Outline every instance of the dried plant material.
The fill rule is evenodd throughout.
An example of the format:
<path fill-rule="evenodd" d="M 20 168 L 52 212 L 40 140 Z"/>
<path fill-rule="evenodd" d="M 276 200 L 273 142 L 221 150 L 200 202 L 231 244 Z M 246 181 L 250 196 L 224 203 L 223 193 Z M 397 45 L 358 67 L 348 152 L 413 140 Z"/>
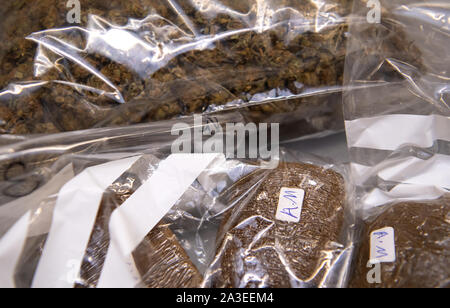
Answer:
<path fill-rule="evenodd" d="M 341 175 L 331 170 L 307 164 L 287 163 L 280 165 L 278 169 L 273 170 L 255 183 L 254 178 L 262 175 L 253 173 L 235 184 L 225 198 L 225 204 L 236 204 L 225 216 L 219 232 L 217 253 L 212 269 L 211 284 L 216 287 L 318 287 L 330 268 L 330 262 L 339 245 L 337 243 L 343 227 L 345 195 L 344 181 Z M 277 211 L 282 188 L 305 190 L 305 195 L 301 207 L 299 222 L 289 222 L 277 219 Z"/>
<path fill-rule="evenodd" d="M 450 199 L 447 197 L 434 201 L 419 203 L 407 202 L 391 205 L 380 215 L 372 221 L 366 223 L 358 255 L 356 261 L 354 274 L 349 286 L 356 288 L 414 288 L 449 287 L 450 277 Z M 367 273 L 374 268 L 373 264 L 368 268 L 370 255 L 370 237 L 372 232 L 387 227 L 394 228 L 396 262 L 380 263 L 381 270 L 379 283 L 369 283 L 367 279 Z M 370 278 L 376 279 L 375 275 Z"/>
<path fill-rule="evenodd" d="M 342 116 L 340 105 L 345 52 L 347 24 L 344 19 L 317 30 L 315 26 L 318 13 L 332 12 L 344 17 L 349 13 L 351 1 L 329 1 L 329 6 L 320 8 L 312 1 L 294 1 L 282 0 L 266 3 L 266 9 L 280 8 L 273 17 L 264 17 L 263 28 L 254 26 L 261 17 L 256 9 L 256 1 L 225 1 L 219 7 L 216 3 L 202 9 L 189 1 L 177 1 L 177 8 L 164 1 L 140 0 L 103 2 L 82 0 L 82 27 L 86 28 L 89 24 L 88 14 L 93 14 L 113 24 L 123 26 L 132 19 L 140 20 L 152 15 L 152 22 L 135 31 L 142 41 L 155 39 L 147 38 L 144 33 L 152 33 L 153 29 L 172 29 L 167 39 L 174 42 L 201 38 L 215 38 L 208 48 L 191 48 L 169 59 L 158 69 L 145 77 L 138 72 L 143 63 L 134 63 L 130 57 L 124 63 L 93 51 L 78 53 L 76 62 L 43 46 L 39 46 L 40 60 L 49 64 L 38 77 L 34 76 L 36 47 L 26 36 L 41 30 L 71 26 L 66 21 L 67 8 L 58 0 L 43 0 L 38 3 L 23 0 L 8 5 L 9 16 L 3 23 L 3 35 L 8 44 L 1 49 L 0 88 L 15 82 L 37 80 L 50 82 L 31 91 L 24 91 L 1 102 L 0 115 L 0 128 L 2 133 L 21 134 L 61 132 L 103 126 L 122 125 L 166 119 L 194 113 L 220 111 L 224 109 L 239 108 L 254 122 L 279 121 L 286 125 L 298 125 L 300 134 L 308 134 L 329 129 L 342 128 Z M 87 39 L 78 30 L 72 29 L 50 34 L 78 50 L 85 50 Z M 323 94 L 301 98 L 297 96 L 312 88 Z M 88 64 L 96 71 L 95 75 L 86 68 Z M 117 104 L 120 95 L 126 104 Z M 302 21 L 304 26 L 291 26 Z M 24 23 L 16 23 L 17 19 L 28 21 Z M 70 82 L 62 84 L 53 81 Z M 224 38 L 216 39 L 219 34 Z M 292 131 L 290 126 L 285 131 Z"/>

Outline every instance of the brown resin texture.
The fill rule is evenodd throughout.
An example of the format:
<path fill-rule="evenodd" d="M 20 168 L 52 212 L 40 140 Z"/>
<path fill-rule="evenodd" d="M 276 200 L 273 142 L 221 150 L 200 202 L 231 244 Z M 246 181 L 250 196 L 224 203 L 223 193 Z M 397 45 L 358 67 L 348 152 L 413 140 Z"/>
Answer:
<path fill-rule="evenodd" d="M 450 198 L 446 197 L 435 201 L 419 203 L 415 202 L 407 202 L 391 205 L 381 214 L 372 221 L 366 223 L 358 255 L 356 261 L 355 270 L 349 286 L 356 288 L 413 288 L 450 287 Z M 396 261 L 391 263 L 380 263 L 381 269 L 381 283 L 368 283 L 367 274 L 374 266 L 368 267 L 370 252 L 370 234 L 375 231 L 387 227 L 394 227 L 396 257 Z"/>
<path fill-rule="evenodd" d="M 219 232 L 217 252 L 211 278 L 212 286 L 220 287 L 315 287 L 320 285 L 328 270 L 343 225 L 344 215 L 345 190 L 343 177 L 334 171 L 307 164 L 283 163 L 278 168 L 259 178 L 255 184 L 254 179 L 257 174 L 251 174 L 235 184 L 223 202 L 237 203 L 226 215 Z M 276 220 L 276 214 L 280 192 L 283 187 L 290 188 L 297 188 L 305 190 L 305 197 L 299 223 Z"/>

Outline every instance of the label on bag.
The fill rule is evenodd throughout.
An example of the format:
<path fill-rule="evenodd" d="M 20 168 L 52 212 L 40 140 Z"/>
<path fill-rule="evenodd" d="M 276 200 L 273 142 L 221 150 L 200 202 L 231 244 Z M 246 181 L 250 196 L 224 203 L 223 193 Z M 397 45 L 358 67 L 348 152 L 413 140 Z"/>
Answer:
<path fill-rule="evenodd" d="M 391 227 L 387 227 L 372 232 L 370 238 L 370 261 L 372 264 L 381 263 L 386 263 L 395 262 L 396 258 L 395 248 L 395 244 L 394 229 Z"/>
<path fill-rule="evenodd" d="M 303 189 L 293 188 L 287 188 L 283 187 L 280 192 L 278 206 L 276 215 L 276 219 L 281 221 L 292 222 L 296 223 L 300 222 L 301 214 L 305 195 L 305 191 Z"/>

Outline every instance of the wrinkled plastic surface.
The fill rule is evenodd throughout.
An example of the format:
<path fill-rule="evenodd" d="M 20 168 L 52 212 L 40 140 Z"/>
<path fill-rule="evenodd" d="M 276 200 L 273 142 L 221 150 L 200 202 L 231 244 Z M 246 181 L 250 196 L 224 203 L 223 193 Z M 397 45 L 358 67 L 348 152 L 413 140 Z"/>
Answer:
<path fill-rule="evenodd" d="M 264 172 L 258 170 L 244 177 L 221 195 L 218 200 L 225 208 L 216 241 L 216 252 L 212 264 L 205 276 L 205 286 L 235 288 L 269 288 L 342 287 L 346 285 L 346 276 L 349 268 L 347 263 L 350 249 L 348 245 L 352 230 L 347 201 L 346 184 L 342 175 L 327 166 L 314 165 L 305 163 L 281 163 L 277 169 Z M 303 189 L 305 193 L 304 201 L 296 194 L 289 197 L 293 205 L 289 204 L 290 208 L 301 208 L 300 214 L 289 211 L 291 217 L 298 215 L 299 221 L 284 221 L 277 214 L 283 188 L 294 189 Z"/>
<path fill-rule="evenodd" d="M 356 267 L 351 279 L 352 287 L 448 287 L 449 218 L 448 197 L 444 197 L 450 188 L 448 173 L 450 169 L 450 105 L 449 26 L 450 6 L 446 1 L 381 0 L 381 23 L 361 23 L 350 27 L 350 38 L 347 52 L 345 85 L 347 90 L 344 95 L 344 110 L 351 162 L 352 178 L 356 186 L 356 193 L 353 197 L 354 206 L 361 220 L 361 236 L 358 241 L 359 249 L 355 251 Z M 370 233 L 384 227 L 394 227 L 395 235 L 396 262 L 381 263 L 381 283 L 369 283 L 368 276 L 373 279 L 376 274 L 374 266 L 368 266 L 370 246 Z M 355 1 L 354 18 L 364 18 L 368 14 L 367 1 Z"/>
<path fill-rule="evenodd" d="M 12 144 L 7 144 L 0 148 L 0 192 L 0 203 L 4 203 L 30 194 L 47 183 L 60 170 L 79 154 L 114 153 L 124 151 L 144 152 L 153 151 L 170 154 L 172 144 L 179 136 L 171 134 L 174 126 L 180 122 L 173 120 L 117 128 L 96 129 L 46 135 L 30 138 L 13 138 Z M 210 128 L 219 125 L 225 129 L 225 123 L 240 122 L 244 120 L 239 114 L 231 113 L 215 117 L 205 118 L 200 129 Z M 188 117 L 182 120 L 189 127 L 194 127 L 196 120 L 192 117 Z"/>
<path fill-rule="evenodd" d="M 171 287 L 199 287 L 202 277 L 184 249 L 177 237 L 170 229 L 171 223 L 161 220 L 149 233 L 133 253 L 133 258 L 138 272 L 143 276 L 142 281 L 143 286 L 156 288 Z M 148 177 L 148 170 L 157 168 L 155 159 L 151 159 L 146 162 L 142 162 L 132 167 L 133 170 L 129 170 L 110 186 L 103 196 L 96 221 L 80 271 L 80 281 L 75 284 L 79 287 L 96 287 L 98 283 L 107 252 L 110 239 L 108 231 L 112 211 L 121 205 L 132 196 Z M 183 215 L 182 210 L 178 208 L 179 214 Z M 190 231 L 185 229 L 182 233 Z M 148 200 L 150 205 L 152 200 Z"/>
<path fill-rule="evenodd" d="M 102 274 L 114 237 L 110 231 L 113 214 L 142 188 L 160 168 L 160 162 L 165 162 L 170 156 L 170 146 L 176 137 L 170 134 L 173 121 L 116 129 L 95 130 L 43 136 L 2 148 L 0 161 L 2 168 L 0 218 L 0 258 L 11 251 L 2 245 L 6 236 L 23 217 L 31 216 L 24 225 L 26 235 L 10 277 L 4 268 L 0 267 L 3 277 L 11 278 L 10 285 L 18 287 L 45 286 L 99 287 Z M 196 254 L 196 228 L 217 187 L 240 177 L 245 170 L 245 163 L 236 163 L 227 167 L 224 159 L 201 172 L 222 179 L 217 183 L 206 178 L 200 183 L 196 178 L 172 208 L 167 208 L 167 215 L 153 227 L 132 252 L 132 256 L 137 275 L 141 276 L 130 286 L 151 287 L 199 287 L 202 280 L 201 272 L 206 265 Z M 59 269 L 63 282 L 58 279 L 43 282 L 37 279 L 46 246 L 52 233 L 57 234 L 63 232 L 65 224 L 74 230 L 64 243 L 50 249 L 50 255 L 62 256 L 74 250 L 82 249 L 83 260 L 79 265 L 71 259 Z M 98 206 L 98 211 L 91 216 L 92 230 L 88 229 L 84 237 L 74 233 L 81 223 L 87 224 L 85 217 L 89 207 Z M 70 216 L 57 209 L 73 202 L 77 203 Z M 165 191 L 169 193 L 176 183 L 170 181 L 165 184 Z M 80 239 L 86 241 L 86 248 L 76 247 Z M 45 280 L 53 274 L 49 272 L 41 275 Z M 155 206 L 149 192 L 149 207 Z M 177 180 L 181 180 L 183 172 L 179 172 Z M 97 190 L 99 185 L 103 185 L 105 190 Z M 110 178 L 110 182 L 103 183 L 105 178 Z M 126 234 L 128 226 L 125 222 L 124 229 Z M 56 231 L 51 227 L 60 224 Z M 166 164 L 165 168 L 171 168 L 172 164 Z M 55 263 L 54 272 L 59 270 Z M 204 159 L 211 158 L 207 153 Z M 20 242 L 20 237 L 13 240 Z M 12 234 L 17 237 L 17 232 Z"/>
<path fill-rule="evenodd" d="M 67 287 L 88 288 L 103 287 L 105 283 L 103 278 L 109 253 L 111 252 L 113 239 L 111 219 L 114 212 L 134 196 L 139 188 L 151 178 L 151 173 L 146 175 L 150 169 L 158 170 L 158 164 L 148 162 L 156 160 L 147 156 L 144 160 L 140 159 L 127 170 L 103 192 L 94 223 L 87 242 L 80 267 L 73 268 L 69 262 L 59 273 L 65 279 L 70 279 L 74 273 L 73 279 L 61 283 L 58 279 L 50 280 L 53 276 L 38 270 L 42 266 L 44 255 L 56 255 L 57 260 L 76 248 L 79 236 L 71 235 L 55 249 L 46 247 L 49 238 L 56 230 L 50 227 L 58 224 L 56 208 L 68 193 L 61 189 L 55 194 L 42 196 L 37 204 L 29 200 L 19 199 L 16 200 L 32 211 L 32 218 L 29 223 L 29 230 L 23 248 L 26 253 L 20 254 L 14 276 L 14 284 L 18 287 Z M 132 253 L 133 266 L 138 270 L 134 274 L 139 274 L 131 285 L 119 281 L 118 287 L 168 287 L 177 288 L 200 287 L 203 277 L 200 271 L 205 266 L 197 255 L 196 228 L 211 198 L 208 194 L 213 190 L 207 190 L 196 180 L 172 208 L 167 210 L 167 214 L 156 226 L 152 228 Z M 65 223 L 71 225 L 76 224 L 79 220 L 77 216 L 84 216 L 83 206 L 87 204 L 83 199 L 83 195 L 90 187 L 81 185 L 76 187 L 74 199 L 79 201 L 80 208 L 74 211 L 71 217 L 65 217 Z M 10 225 L 16 222 L 15 218 L 9 217 L 11 205 L 6 203 L 0 214 L 3 223 Z M 82 156 L 78 158 L 91 165 L 99 163 L 96 155 Z M 149 195 L 147 201 L 141 201 L 141 206 L 148 202 L 147 206 L 151 214 L 155 199 Z M 84 169 L 93 172 L 93 177 L 103 176 L 88 169 Z M 118 281 L 105 281 L 115 286 Z M 218 172 L 226 179 L 227 173 Z M 214 174 L 214 170 L 211 168 L 206 171 Z M 127 236 L 133 236 L 132 228 Z M 126 279 L 120 274 L 117 279 Z M 68 180 L 75 180 L 78 174 Z M 230 168 L 225 172 L 236 170 Z M 243 167 L 236 165 L 237 170 Z M 58 271 L 56 266 L 51 270 Z M 122 227 L 127 231 L 126 224 Z M 170 187 L 172 183 L 165 183 Z M 35 190 L 39 194 L 43 191 Z M 91 206 L 95 205 L 93 200 Z"/>
<path fill-rule="evenodd" d="M 29 134 L 68 131 L 90 128 L 141 123 L 203 112 L 219 112 L 224 109 L 239 109 L 253 122 L 281 122 L 285 127 L 286 139 L 324 131 L 342 129 L 342 86 L 348 23 L 351 1 L 343 0 L 311 1 L 207 0 L 174 0 L 88 1 L 80 0 L 82 19 L 80 25 L 67 24 L 66 15 L 69 10 L 62 1 L 46 0 L 37 2 L 24 0 L 5 3 L 1 11 L 2 23 L 0 58 L 2 63 L 0 74 L 0 110 L 1 132 L 8 134 Z"/>
<path fill-rule="evenodd" d="M 418 200 L 439 198 L 450 186 L 448 174 L 450 163 L 448 144 L 450 140 L 450 68 L 449 64 L 450 32 L 449 24 L 450 8 L 447 2 L 433 1 L 394 0 L 396 1 L 381 1 L 381 20 L 379 24 L 362 23 L 351 25 L 346 66 L 345 84 L 348 86 L 344 96 L 346 127 L 352 165 L 353 177 L 358 187 L 358 198 L 365 211 L 375 206 L 400 200 Z M 356 1 L 354 9 L 354 18 L 363 18 L 368 14 L 367 1 Z"/>
<path fill-rule="evenodd" d="M 450 200 L 447 196 L 436 201 L 424 202 L 408 202 L 385 206 L 380 214 L 373 217 L 366 223 L 363 234 L 362 242 L 355 266 L 355 271 L 349 287 L 360 288 L 376 287 L 381 288 L 448 288 L 450 284 Z M 380 263 L 381 269 L 379 283 L 369 283 L 366 277 L 368 272 L 374 266 L 368 267 L 370 247 L 370 233 L 385 227 L 393 227 L 395 234 L 395 242 L 396 258 L 395 262 L 385 263 Z"/>
<path fill-rule="evenodd" d="M 0 257 L 16 255 L 16 266 L 5 268 L 1 265 L 2 278 L 11 278 L 9 285 L 19 287 L 49 286 L 91 288 L 108 286 L 151 287 L 207 287 L 211 281 L 209 274 L 214 262 L 221 236 L 231 222 L 229 213 L 245 215 L 244 203 L 237 202 L 236 198 L 248 198 L 254 195 L 245 190 L 241 184 L 257 186 L 271 194 L 264 204 L 256 204 L 261 212 L 270 216 L 268 209 L 276 211 L 274 195 L 281 185 L 298 185 L 306 190 L 307 196 L 300 224 L 277 224 L 286 227 L 277 229 L 267 240 L 272 241 L 285 237 L 287 230 L 296 231 L 302 243 L 302 250 L 297 251 L 296 241 L 282 247 L 292 263 L 283 265 L 279 257 L 272 255 L 272 261 L 277 270 L 288 272 L 293 266 L 298 279 L 305 279 L 305 283 L 294 281 L 289 285 L 268 270 L 272 286 L 306 287 L 325 286 L 342 286 L 348 275 L 351 239 L 344 226 L 352 223 L 346 201 L 347 196 L 344 172 L 337 166 L 324 164 L 320 159 L 298 154 L 281 153 L 283 163 L 276 171 L 261 168 L 257 161 L 226 159 L 223 155 L 210 153 L 179 159 L 173 156 L 186 154 L 170 154 L 170 145 L 173 141 L 170 130 L 173 120 L 134 127 L 99 129 L 42 136 L 0 148 L 0 163 L 7 176 L 0 181 L 2 189 L 0 212 Z M 3 245 L 11 237 L 17 243 L 24 242 L 22 247 Z M 196 171 L 198 175 L 179 190 L 180 185 Z M 127 259 L 112 259 L 117 248 Z M 230 119 L 218 117 L 216 124 L 226 123 Z M 177 180 L 152 180 L 173 176 Z M 121 265 L 133 272 L 121 273 Z M 160 220 L 148 225 L 156 214 Z M 306 281 L 308 277 L 315 277 L 314 283 Z M 229 264 L 223 264 L 225 271 L 229 268 Z M 249 275 L 253 272 L 252 268 L 247 268 Z M 169 199 L 176 193 L 177 199 Z M 300 258 L 305 262 L 295 261 Z"/>

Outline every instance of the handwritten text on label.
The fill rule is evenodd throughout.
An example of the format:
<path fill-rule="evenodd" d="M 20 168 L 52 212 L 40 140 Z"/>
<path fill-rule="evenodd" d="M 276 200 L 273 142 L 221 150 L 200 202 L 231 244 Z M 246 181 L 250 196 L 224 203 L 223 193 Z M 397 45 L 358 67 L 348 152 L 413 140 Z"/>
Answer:
<path fill-rule="evenodd" d="M 278 206 L 276 215 L 276 219 L 283 221 L 289 222 L 293 222 L 297 223 L 300 221 L 302 208 L 305 195 L 305 191 L 301 189 L 293 188 L 287 188 L 283 187 L 280 192 Z"/>
<path fill-rule="evenodd" d="M 374 263 L 384 263 L 395 262 L 396 258 L 395 250 L 395 246 L 394 229 L 391 227 L 387 227 L 382 229 L 377 230 L 371 233 L 370 260 Z"/>

